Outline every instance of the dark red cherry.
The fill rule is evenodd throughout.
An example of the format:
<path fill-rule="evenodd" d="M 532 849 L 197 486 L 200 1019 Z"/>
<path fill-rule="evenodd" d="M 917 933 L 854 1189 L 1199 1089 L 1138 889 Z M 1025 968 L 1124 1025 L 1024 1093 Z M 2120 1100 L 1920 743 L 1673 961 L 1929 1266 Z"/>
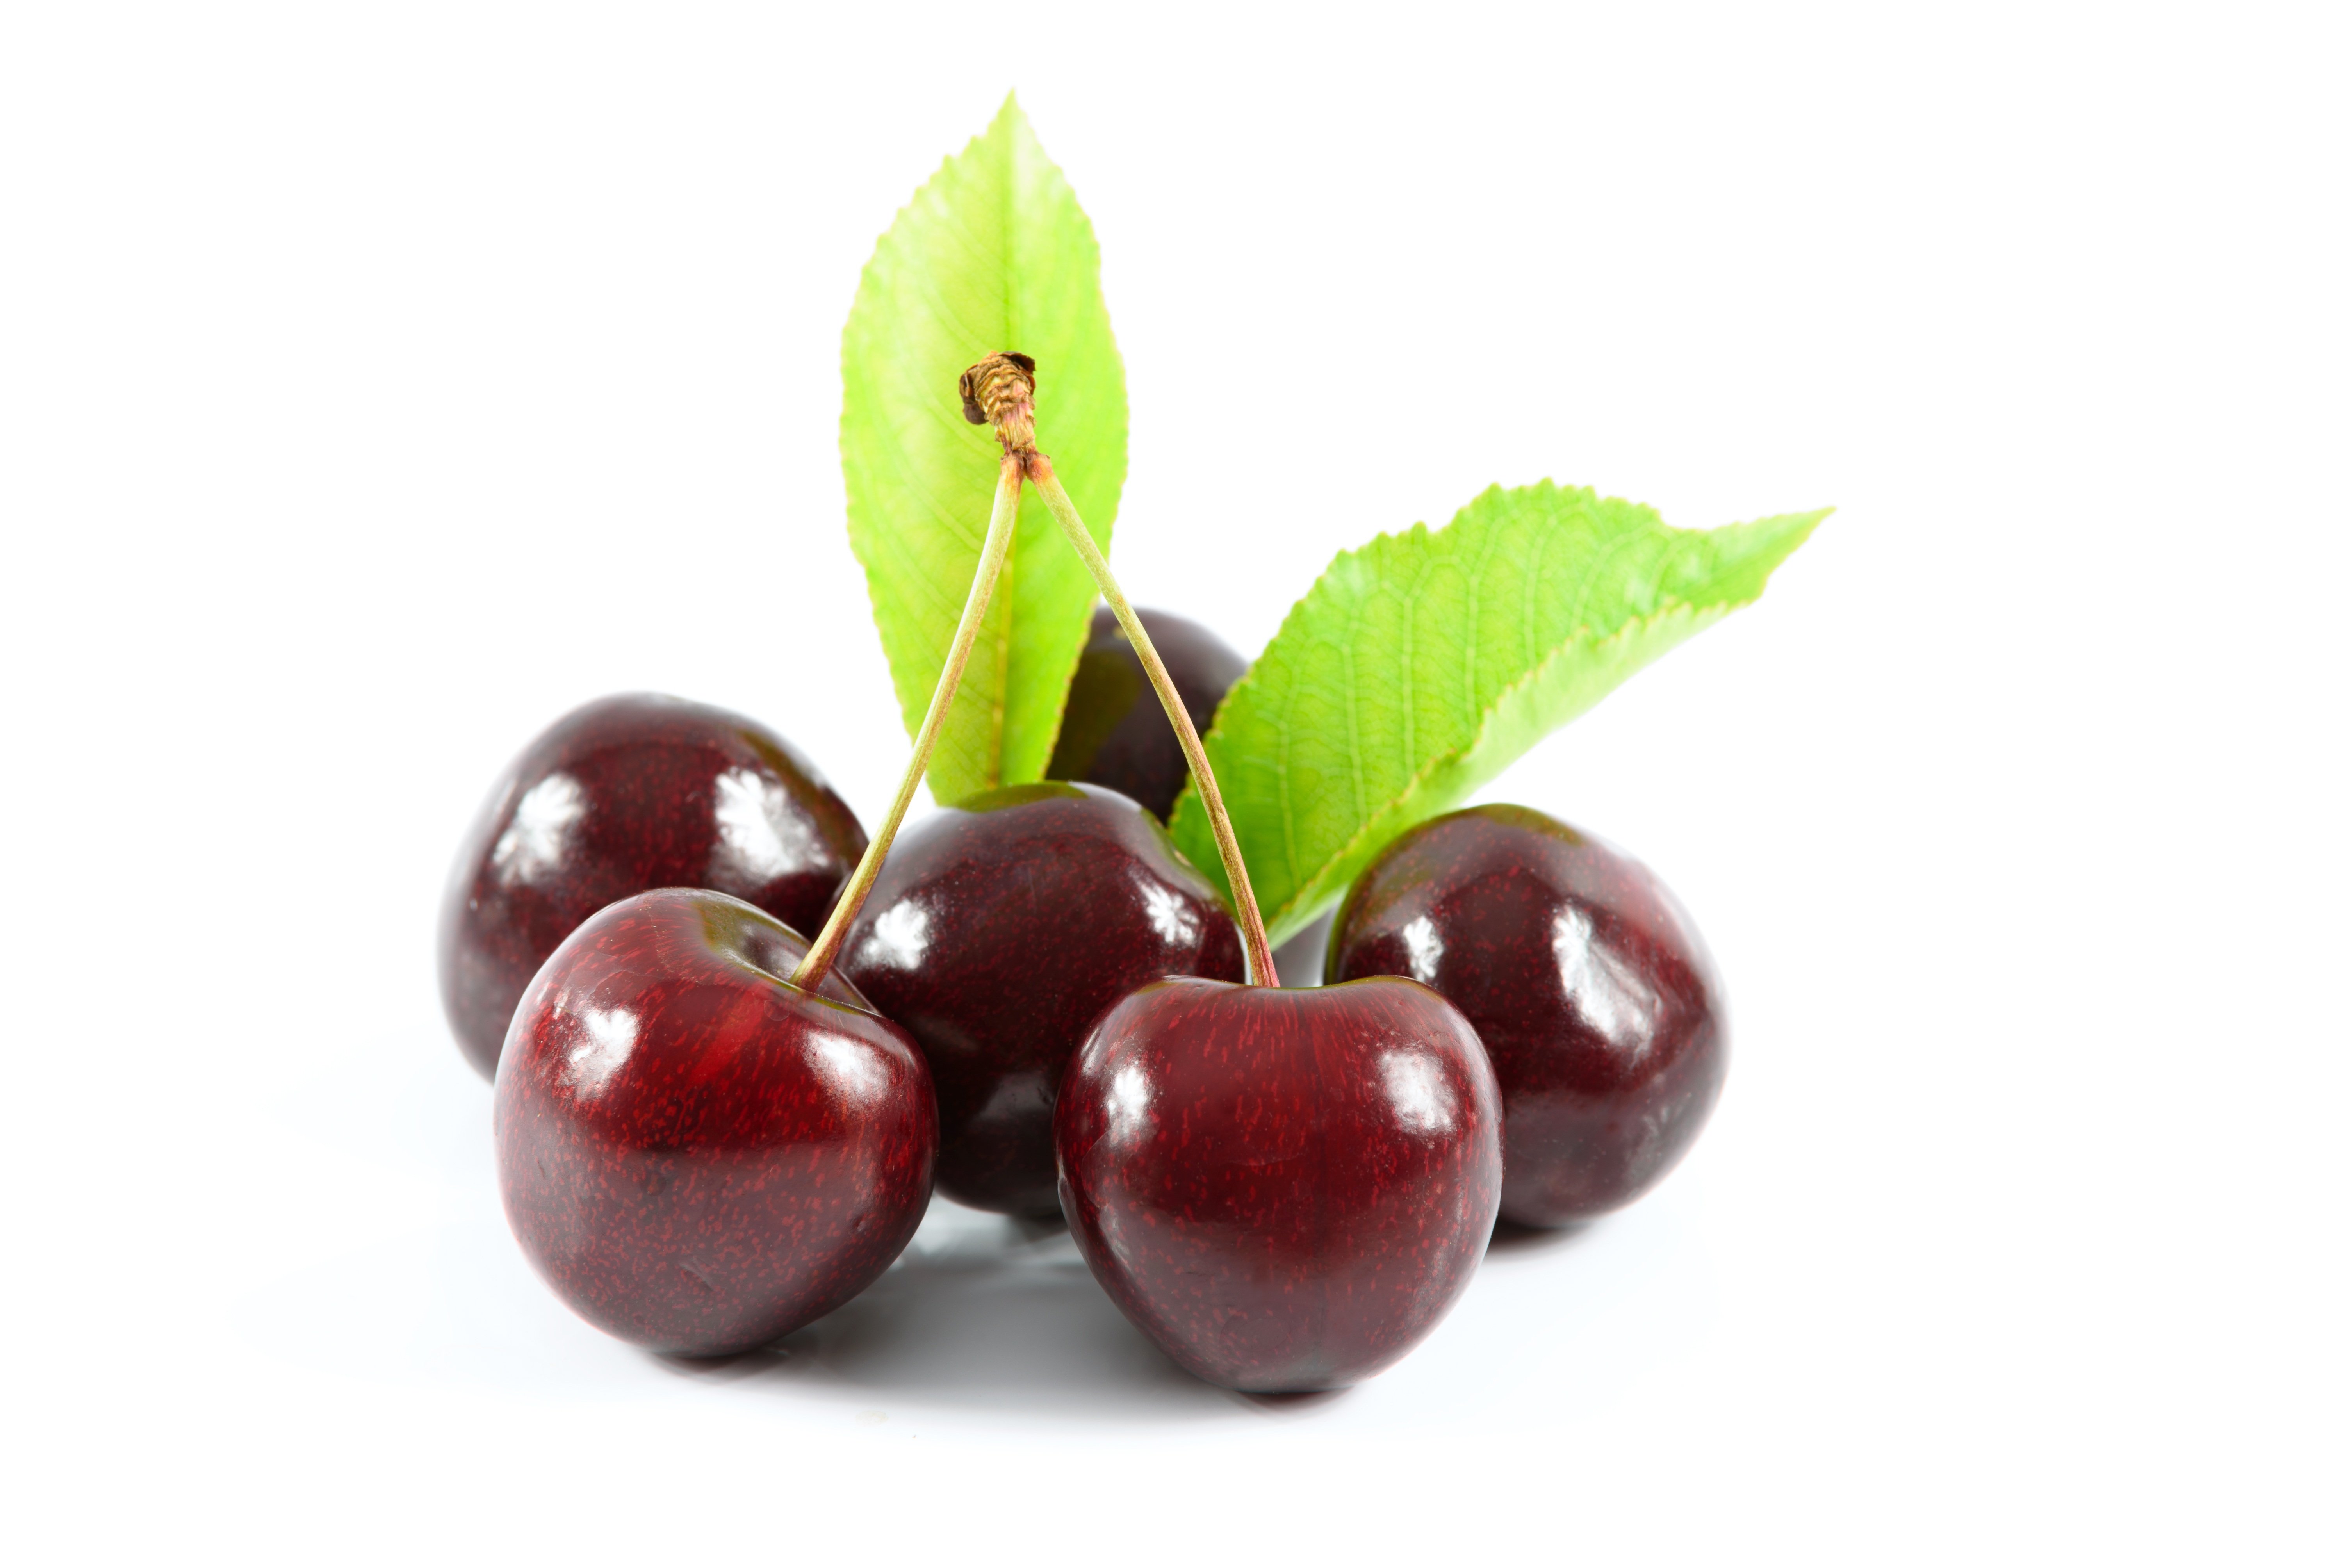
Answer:
<path fill-rule="evenodd" d="M 1136 655 L 1106 605 L 1096 609 L 1088 643 L 1080 658 L 1046 777 L 1105 786 L 1140 801 L 1163 821 L 1167 820 L 1190 774 L 1179 743 Z M 1225 694 L 1247 668 L 1247 661 L 1202 625 L 1163 612 L 1138 609 L 1137 615 L 1155 646 L 1195 728 L 1205 735 Z"/>
<path fill-rule="evenodd" d="M 1146 986 L 1118 1004 L 1090 1037 L 1061 1088 L 1057 1122 L 1063 1208 L 1088 1266 L 1129 1318 L 1190 1372 L 1222 1386 L 1262 1393 L 1340 1387 L 1377 1373 L 1412 1349 L 1450 1309 L 1473 1275 L 1493 1228 L 1501 1177 L 1498 1089 L 1469 1024 L 1436 994 L 1410 980 L 1379 979 L 1304 991 L 1176 980 Z"/>
<path fill-rule="evenodd" d="M 1067 1062 L 1101 1015 L 1134 986 L 1171 975 L 1239 978 L 1244 971 L 1238 930 L 1212 885 L 1182 857 L 1161 825 L 1127 797 L 1089 786 L 1041 783 L 985 792 L 934 814 L 898 838 L 843 945 L 841 968 L 885 1015 L 903 1025 L 922 1046 L 936 1086 L 941 1113 L 940 1189 L 957 1201 L 983 1209 L 1043 1218 L 1060 1213 L 1051 1130 L 1054 1096 Z"/>
<path fill-rule="evenodd" d="M 1412 975 L 1444 994 L 1476 1027 L 1500 1083 L 1506 1126 L 1502 1217 L 1525 1225 L 1555 1226 L 1590 1218 L 1629 1203 L 1658 1183 L 1692 1146 L 1721 1092 L 1728 1054 L 1722 985 L 1692 922 L 1652 872 L 1618 850 L 1526 807 L 1490 805 L 1436 818 L 1393 841 L 1359 878 L 1342 904 L 1325 970 L 1331 982 L 1379 975 Z"/>
<path fill-rule="evenodd" d="M 563 942 L 532 983 L 512 1021 L 496 1082 L 494 1125 L 501 1187 L 510 1224 L 534 1268 L 564 1302 L 597 1328 L 649 1349 L 701 1357 L 762 1346 L 842 1305 L 884 1271 L 913 1235 L 929 1199 L 936 1141 L 936 1101 L 919 1049 L 834 974 L 813 994 L 785 982 L 807 944 L 762 911 L 719 892 L 667 888 L 637 895 L 597 913 Z"/>
<path fill-rule="evenodd" d="M 816 930 L 828 903 L 863 853 L 867 839 L 853 812 L 803 757 L 772 731 L 737 714 L 667 696 L 630 694 L 600 699 L 565 716 L 531 743 L 504 772 L 463 843 L 452 871 L 440 926 L 439 968 L 445 1011 L 460 1048 L 484 1077 L 492 1076 L 515 1005 L 542 963 L 581 922 L 610 903 L 657 886 L 707 887 L 741 897 L 802 932 Z"/>

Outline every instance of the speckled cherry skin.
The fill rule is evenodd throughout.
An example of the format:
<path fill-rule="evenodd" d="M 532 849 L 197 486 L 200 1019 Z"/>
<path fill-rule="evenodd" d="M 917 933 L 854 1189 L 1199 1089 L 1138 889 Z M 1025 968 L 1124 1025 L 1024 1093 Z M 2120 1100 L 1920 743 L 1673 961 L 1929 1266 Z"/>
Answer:
<path fill-rule="evenodd" d="M 1053 1097 L 1068 1061 L 1100 1016 L 1134 986 L 1171 975 L 1240 979 L 1245 961 L 1237 925 L 1215 889 L 1177 851 L 1164 828 L 1131 799 L 1098 787 L 1047 782 L 984 792 L 929 816 L 898 839 L 844 944 L 841 968 L 883 1013 L 908 1029 L 928 1057 L 942 1112 L 938 1187 L 959 1202 L 987 1210 L 1047 1219 L 1060 1213 L 1052 1138 Z"/>
<path fill-rule="evenodd" d="M 445 1011 L 460 1048 L 485 1078 L 492 1076 L 517 1001 L 546 957 L 585 918 L 614 901 L 658 886 L 708 887 L 743 898 L 800 931 L 816 930 L 828 903 L 864 851 L 867 837 L 852 811 L 802 756 L 771 730 L 734 713 L 671 697 L 639 693 L 603 698 L 566 715 L 532 742 L 503 773 L 461 846 L 443 903 L 438 961 Z"/>
<path fill-rule="evenodd" d="M 1472 1277 L 1493 1230 L 1501 1177 L 1498 1089 L 1473 1028 L 1439 995 L 1410 980 L 1377 979 L 1302 991 L 1176 979 L 1146 986 L 1119 1003 L 1087 1040 L 1061 1088 L 1056 1129 L 1065 1215 L 1092 1272 L 1130 1319 L 1188 1371 L 1226 1387 L 1259 1393 L 1335 1389 L 1371 1377 L 1409 1352 L 1449 1310 Z"/>
<path fill-rule="evenodd" d="M 1340 909 L 1325 970 L 1331 982 L 1379 975 L 1410 975 L 1446 995 L 1474 1024 L 1499 1078 L 1506 1119 L 1502 1217 L 1522 1225 L 1549 1227 L 1584 1221 L 1630 1203 L 1657 1184 L 1691 1148 L 1721 1093 L 1728 1059 L 1723 988 L 1706 948 L 1684 909 L 1647 867 L 1608 844 L 1524 806 L 1489 805 L 1438 817 L 1396 840 L 1359 877 Z"/>
<path fill-rule="evenodd" d="M 1190 773 L 1173 727 L 1113 613 L 1105 605 L 1096 608 L 1088 642 L 1079 659 L 1047 778 L 1101 785 L 1139 800 L 1163 822 L 1168 820 Z M 1205 735 L 1223 697 L 1248 667 L 1247 660 L 1201 624 L 1164 612 L 1142 609 L 1135 612 L 1157 651 L 1196 730 Z"/>
<path fill-rule="evenodd" d="M 936 1104 L 926 1065 L 909 1036 L 879 1016 L 834 972 L 814 994 L 785 983 L 808 944 L 761 911 L 719 892 L 665 888 L 605 908 L 567 937 L 534 979 L 513 1019 L 496 1079 L 494 1123 L 501 1189 L 511 1226 L 534 1268 L 565 1303 L 597 1328 L 647 1349 L 693 1356 L 726 1355 L 765 1344 L 841 1305 L 880 1274 L 910 1240 L 928 1204 L 936 1143 Z"/>

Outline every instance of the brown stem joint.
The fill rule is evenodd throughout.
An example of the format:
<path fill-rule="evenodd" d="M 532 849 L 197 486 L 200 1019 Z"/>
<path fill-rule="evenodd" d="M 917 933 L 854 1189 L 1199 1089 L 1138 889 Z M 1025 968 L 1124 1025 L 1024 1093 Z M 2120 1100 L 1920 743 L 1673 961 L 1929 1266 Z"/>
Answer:
<path fill-rule="evenodd" d="M 1027 458 L 1037 450 L 1034 423 L 1035 361 L 1025 354 L 1003 351 L 988 356 L 962 372 L 959 387 L 965 418 L 974 424 L 992 424 L 1006 453 Z"/>

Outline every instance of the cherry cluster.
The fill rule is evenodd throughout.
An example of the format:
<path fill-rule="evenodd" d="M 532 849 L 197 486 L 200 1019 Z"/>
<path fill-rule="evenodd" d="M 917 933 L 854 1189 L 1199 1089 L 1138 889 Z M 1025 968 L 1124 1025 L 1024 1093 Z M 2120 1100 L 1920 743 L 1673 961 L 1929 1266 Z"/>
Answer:
<path fill-rule="evenodd" d="M 867 845 L 855 814 L 789 743 L 740 716 L 663 696 L 613 696 L 560 719 L 510 766 L 460 851 L 442 919 L 439 965 L 450 1023 L 469 1060 L 495 1080 L 497 1157 L 505 1210 L 530 1261 L 566 1304 L 606 1333 L 661 1352 L 716 1356 L 764 1345 L 848 1301 L 903 1251 L 936 1189 L 978 1209 L 1067 1222 L 1092 1273 L 1129 1317 L 1189 1371 L 1232 1388 L 1281 1392 L 1341 1387 L 1383 1369 L 1423 1337 L 1464 1290 L 1496 1221 L 1557 1227 L 1616 1210 L 1652 1188 L 1690 1148 L 1721 1090 L 1726 1054 L 1720 982 L 1685 912 L 1643 865 L 1537 810 L 1495 805 L 1441 816 L 1396 840 L 1357 880 L 1328 928 L 1320 988 L 1247 985 L 1242 935 L 1218 890 L 1179 853 L 1163 825 L 1185 779 L 1185 757 L 1117 622 L 1103 609 L 1079 665 L 1049 782 L 993 790 L 936 811 L 895 842 L 819 985 L 790 980 Z M 1194 725 L 1203 730 L 1246 661 L 1190 622 L 1143 614 Z"/>

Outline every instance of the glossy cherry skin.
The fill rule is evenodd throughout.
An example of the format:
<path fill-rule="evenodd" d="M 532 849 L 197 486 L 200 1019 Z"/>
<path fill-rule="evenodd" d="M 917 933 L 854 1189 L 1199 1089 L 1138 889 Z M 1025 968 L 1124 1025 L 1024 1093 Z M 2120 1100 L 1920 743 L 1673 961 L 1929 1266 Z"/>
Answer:
<path fill-rule="evenodd" d="M 707 887 L 742 898 L 799 930 L 815 931 L 829 901 L 864 851 L 867 838 L 850 809 L 800 753 L 771 730 L 734 713 L 671 697 L 641 694 L 606 697 L 574 711 L 540 734 L 505 770 L 461 846 L 447 889 L 440 929 L 439 965 L 444 1008 L 460 1048 L 484 1077 L 492 1077 L 518 999 L 544 960 L 580 923 L 610 903 L 658 886 Z"/>
<path fill-rule="evenodd" d="M 1451 1005 L 1414 981 L 1381 978 L 1304 991 L 1174 980 L 1146 986 L 1118 1004 L 1090 1037 L 1061 1088 L 1056 1127 L 1064 1212 L 1091 1271 L 1130 1319 L 1188 1371 L 1220 1386 L 1261 1393 L 1339 1388 L 1373 1375 L 1410 1351 L 1452 1307 L 1473 1274 L 1493 1230 L 1501 1178 L 1498 1089 L 1475 1032 Z"/>
<path fill-rule="evenodd" d="M 761 910 L 719 892 L 668 888 L 637 895 L 597 913 L 563 942 L 533 982 L 513 1018 L 496 1078 L 494 1123 L 500 1182 L 509 1222 L 533 1267 L 564 1301 L 595 1327 L 647 1349 L 695 1356 L 725 1355 L 763 1345 L 841 1305 L 885 1271 L 915 1233 L 929 1199 L 936 1145 L 936 1103 L 926 1068 L 916 1045 L 833 974 L 812 994 L 785 983 L 807 943 Z"/>
<path fill-rule="evenodd" d="M 1139 800 L 1162 821 L 1167 821 L 1190 774 L 1178 740 L 1136 655 L 1106 605 L 1096 608 L 1089 638 L 1073 678 L 1047 778 L 1101 785 Z M 1195 728 L 1205 735 L 1223 697 L 1248 667 L 1247 661 L 1206 628 L 1182 617 L 1147 609 L 1135 612 L 1164 663 Z"/>
<path fill-rule="evenodd" d="M 1474 1024 L 1499 1078 L 1506 1119 L 1502 1217 L 1522 1225 L 1549 1227 L 1584 1221 L 1630 1203 L 1658 1183 L 1691 1148 L 1721 1093 L 1728 1059 L 1723 987 L 1700 935 L 1682 906 L 1648 868 L 1614 848 L 1528 808 L 1494 804 L 1438 817 L 1396 840 L 1359 877 L 1341 907 L 1325 971 L 1331 982 L 1379 975 L 1412 975 L 1446 995 Z"/>
<path fill-rule="evenodd" d="M 937 1183 L 954 1200 L 979 1208 L 1039 1218 L 1060 1212 L 1052 1137 L 1054 1095 L 1069 1059 L 1104 1011 L 1137 985 L 1172 975 L 1240 979 L 1245 965 L 1237 925 L 1214 888 L 1174 848 L 1164 829 L 1129 798 L 1100 788 L 1048 782 L 985 792 L 931 815 L 898 839 L 844 944 L 841 968 L 883 1013 L 906 1027 L 927 1057 L 939 1098 L 942 1133 Z"/>

